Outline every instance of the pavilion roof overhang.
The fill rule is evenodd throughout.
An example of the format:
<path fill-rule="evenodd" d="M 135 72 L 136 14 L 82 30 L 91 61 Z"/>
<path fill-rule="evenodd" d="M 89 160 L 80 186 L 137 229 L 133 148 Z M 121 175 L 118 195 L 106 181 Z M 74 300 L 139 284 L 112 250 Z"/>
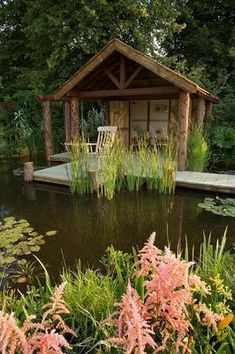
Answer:
<path fill-rule="evenodd" d="M 152 58 L 131 47 L 117 39 L 113 39 L 61 86 L 54 92 L 50 95 L 42 96 L 37 97 L 41 100 L 49 100 L 53 101 L 68 100 L 70 96 L 77 97 L 82 100 L 93 99 L 116 100 L 144 99 L 171 98 L 175 98 L 179 96 L 179 92 L 182 90 L 191 94 L 203 97 L 206 99 L 215 103 L 218 102 L 218 98 L 214 96 L 191 80 L 180 74 L 161 64 Z M 115 53 L 119 53 L 122 58 L 126 58 L 138 64 L 138 66 L 130 76 L 125 83 L 122 79 L 121 71 L 124 64 L 120 60 L 120 83 L 117 79 L 108 69 L 104 69 L 107 76 L 113 83 L 115 87 L 111 89 L 97 89 L 87 90 L 79 87 L 86 79 L 110 57 Z M 132 88 L 128 88 L 128 82 L 134 79 L 139 73 L 142 67 L 146 69 L 167 82 L 167 86 L 152 87 Z"/>

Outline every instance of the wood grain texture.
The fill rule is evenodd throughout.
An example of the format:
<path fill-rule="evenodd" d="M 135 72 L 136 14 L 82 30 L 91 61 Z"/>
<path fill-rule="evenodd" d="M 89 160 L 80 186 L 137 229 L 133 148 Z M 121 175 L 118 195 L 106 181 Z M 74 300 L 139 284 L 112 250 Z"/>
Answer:
<path fill-rule="evenodd" d="M 44 122 L 44 132 L 45 142 L 46 156 L 49 161 L 49 159 L 50 155 L 54 154 L 53 140 L 52 125 L 51 112 L 50 105 L 50 101 L 42 101 L 43 112 Z"/>
<path fill-rule="evenodd" d="M 178 164 L 178 170 L 181 171 L 185 171 L 186 167 L 187 157 L 187 146 L 188 134 L 189 118 L 190 96 L 190 94 L 186 92 L 182 91 L 180 94 L 179 99 L 179 143 Z"/>

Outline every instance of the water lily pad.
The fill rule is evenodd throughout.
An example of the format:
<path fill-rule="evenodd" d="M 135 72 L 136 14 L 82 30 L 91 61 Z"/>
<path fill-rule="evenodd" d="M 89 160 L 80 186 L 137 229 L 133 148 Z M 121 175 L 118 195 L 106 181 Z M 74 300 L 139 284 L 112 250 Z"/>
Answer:
<path fill-rule="evenodd" d="M 38 252 L 43 244 L 45 243 L 44 236 L 37 233 L 30 225 L 27 220 L 23 219 L 17 220 L 13 217 L 10 216 L 0 220 L 0 267 L 4 268 L 4 272 L 3 278 L 9 278 L 8 276 L 12 271 L 13 268 L 16 272 L 24 266 L 28 269 L 27 266 L 27 261 L 24 257 L 29 255 L 33 252 L 34 253 Z M 18 282 L 18 281 L 23 283 L 27 277 L 22 276 L 22 278 L 18 277 L 15 277 L 15 281 Z M 56 235 L 56 231 L 50 231 L 46 235 L 51 236 Z"/>
<path fill-rule="evenodd" d="M 204 209 L 207 211 L 211 212 L 216 215 L 235 217 L 235 199 L 233 198 L 229 198 L 223 199 L 218 197 L 218 196 L 215 198 L 205 198 L 203 203 L 198 203 L 199 207 Z"/>
<path fill-rule="evenodd" d="M 49 236 L 53 236 L 58 232 L 56 231 L 49 231 L 45 233 L 47 234 L 45 235 Z"/>

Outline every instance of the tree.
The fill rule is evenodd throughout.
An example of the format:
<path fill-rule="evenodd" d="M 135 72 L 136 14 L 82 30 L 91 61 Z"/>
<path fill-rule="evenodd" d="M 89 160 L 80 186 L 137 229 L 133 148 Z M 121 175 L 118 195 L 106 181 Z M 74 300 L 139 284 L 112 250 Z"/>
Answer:
<path fill-rule="evenodd" d="M 15 96 L 16 89 L 30 95 L 30 93 L 49 92 L 59 85 L 100 49 L 112 38 L 117 37 L 145 52 L 153 53 L 154 49 L 159 45 L 167 33 L 170 33 L 177 13 L 170 0 L 117 0 L 93 0 L 89 1 L 83 0 L 11 0 L 2 2 L 0 9 L 1 18 L 0 27 L 0 44 L 2 48 L 0 56 L 0 74 L 3 78 L 2 98 L 7 94 Z M 4 64 L 10 56 L 12 62 L 8 69 L 8 74 L 5 73 Z"/>

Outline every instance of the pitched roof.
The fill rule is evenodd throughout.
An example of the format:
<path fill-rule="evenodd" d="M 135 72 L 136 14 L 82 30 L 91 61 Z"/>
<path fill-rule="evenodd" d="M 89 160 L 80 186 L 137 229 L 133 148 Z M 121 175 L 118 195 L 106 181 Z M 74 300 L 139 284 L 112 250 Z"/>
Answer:
<path fill-rule="evenodd" d="M 54 92 L 50 96 L 52 99 L 57 100 L 61 99 L 67 92 L 73 88 L 79 83 L 114 52 L 116 51 L 130 59 L 136 62 L 157 75 L 173 84 L 179 88 L 187 92 L 197 94 L 204 97 L 208 100 L 214 102 L 218 102 L 219 99 L 195 83 L 184 76 L 161 64 L 150 56 L 148 56 L 117 39 L 113 39 L 105 46 L 73 75 L 63 84 Z"/>

